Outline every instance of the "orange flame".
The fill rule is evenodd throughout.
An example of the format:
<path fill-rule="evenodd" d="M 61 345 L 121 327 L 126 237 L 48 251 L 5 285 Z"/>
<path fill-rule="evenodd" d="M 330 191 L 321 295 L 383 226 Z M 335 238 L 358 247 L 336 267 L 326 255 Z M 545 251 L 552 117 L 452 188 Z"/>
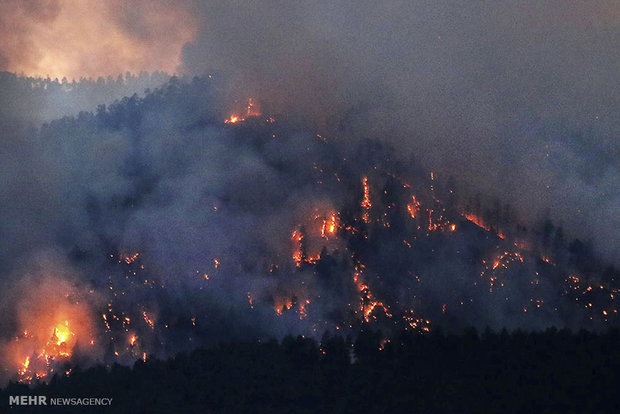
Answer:
<path fill-rule="evenodd" d="M 492 228 L 486 225 L 485 224 L 482 220 L 482 219 L 472 214 L 464 214 L 463 217 L 464 217 L 471 222 L 475 224 L 479 227 L 489 232 L 494 232 Z M 505 239 L 505 235 L 501 233 L 502 232 L 498 230 L 496 235 L 502 239 Z"/>
<path fill-rule="evenodd" d="M 223 122 L 227 124 L 233 124 L 244 121 L 248 118 L 253 117 L 257 117 L 261 115 L 261 113 L 258 109 L 257 106 L 252 98 L 248 98 L 248 102 L 243 115 L 233 114 Z M 268 118 L 267 121 L 271 123 L 274 122 L 274 118 Z"/>
<path fill-rule="evenodd" d="M 415 219 L 417 214 L 420 210 L 421 203 L 417 201 L 415 195 L 412 195 L 412 202 L 408 204 L 407 205 L 407 209 L 412 218 Z"/>

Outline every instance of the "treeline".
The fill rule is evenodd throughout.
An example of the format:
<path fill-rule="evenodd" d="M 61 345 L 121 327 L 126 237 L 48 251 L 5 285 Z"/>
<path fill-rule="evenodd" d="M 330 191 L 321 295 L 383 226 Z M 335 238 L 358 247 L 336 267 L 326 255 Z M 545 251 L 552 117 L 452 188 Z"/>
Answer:
<path fill-rule="evenodd" d="M 127 73 L 116 76 L 100 77 L 96 79 L 84 78 L 77 80 L 20 76 L 7 72 L 0 72 L 0 88 L 2 92 L 0 110 L 0 121 L 6 122 L 6 120 L 23 122 L 36 126 L 42 122 L 47 122 L 68 115 L 76 114 L 81 111 L 94 111 L 97 105 L 109 103 L 135 93 L 142 94 L 147 90 L 159 87 L 170 79 L 170 75 L 157 71 L 135 74 Z"/>
<path fill-rule="evenodd" d="M 453 413 L 476 412 L 552 412 L 565 413 L 618 412 L 620 404 L 616 394 L 620 379 L 620 330 L 611 330 L 601 334 L 551 329 L 543 332 L 495 332 L 487 330 L 480 334 L 471 328 L 458 335 L 447 335 L 438 330 L 426 335 L 406 331 L 388 341 L 380 332 L 364 331 L 354 340 L 326 334 L 321 341 L 300 337 L 260 343 L 230 343 L 207 349 L 201 349 L 165 360 L 151 359 L 137 361 L 132 368 L 116 365 L 107 368 L 99 366 L 84 370 L 74 369 L 69 376 L 55 376 L 49 384 L 40 383 L 33 387 L 12 383 L 0 392 L 0 400 L 6 409 L 9 395 L 46 395 L 50 397 L 113 397 L 112 407 L 101 411 L 122 413 L 189 412 L 297 412 L 304 413 L 327 412 L 432 412 Z M 66 412 L 66 408 L 56 410 L 47 406 L 45 412 Z"/>
<path fill-rule="evenodd" d="M 512 240 L 516 240 L 528 250 L 543 257 L 548 261 L 556 265 L 568 268 L 584 276 L 599 278 L 606 282 L 616 282 L 620 274 L 620 270 L 598 257 L 594 249 L 591 241 L 568 237 L 563 227 L 548 218 L 540 222 L 535 223 L 528 227 L 519 222 L 519 215 L 512 205 L 506 203 L 502 204 L 498 200 L 491 197 L 484 197 L 478 193 L 473 196 L 465 197 L 461 202 L 463 211 L 476 217 L 491 231 L 502 234 Z"/>

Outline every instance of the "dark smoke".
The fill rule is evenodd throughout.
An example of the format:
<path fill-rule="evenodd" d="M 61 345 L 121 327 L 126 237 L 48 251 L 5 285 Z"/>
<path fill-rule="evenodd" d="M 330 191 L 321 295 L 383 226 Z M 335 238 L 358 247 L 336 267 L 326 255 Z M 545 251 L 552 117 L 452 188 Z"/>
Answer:
<path fill-rule="evenodd" d="M 620 89 L 616 87 L 620 55 L 616 46 L 620 40 L 620 14 L 613 1 L 592 3 L 549 1 L 535 3 L 478 1 L 465 4 L 447 1 L 329 2 L 274 1 L 257 3 L 234 3 L 200 2 L 204 21 L 195 40 L 183 50 L 186 73 L 220 72 L 232 76 L 230 90 L 255 96 L 279 109 L 303 110 L 323 127 L 334 128 L 342 139 L 372 138 L 392 142 L 399 150 L 411 152 L 426 168 L 454 178 L 474 192 L 493 195 L 518 208 L 522 220 L 533 222 L 548 217 L 561 224 L 574 236 L 592 240 L 600 255 L 617 263 L 620 164 L 618 107 Z"/>

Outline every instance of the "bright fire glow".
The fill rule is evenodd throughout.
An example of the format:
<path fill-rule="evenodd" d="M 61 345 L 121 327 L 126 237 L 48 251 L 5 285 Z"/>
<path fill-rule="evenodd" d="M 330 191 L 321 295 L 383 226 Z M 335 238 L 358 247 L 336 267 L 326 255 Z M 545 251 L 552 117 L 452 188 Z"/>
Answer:
<path fill-rule="evenodd" d="M 489 226 L 485 225 L 481 218 L 476 216 L 472 214 L 464 214 L 463 217 L 464 217 L 471 222 L 475 224 L 479 227 L 489 232 L 494 232 L 492 228 Z M 501 238 L 501 239 L 505 239 L 505 236 L 499 231 L 497 231 L 497 236 Z"/>
<path fill-rule="evenodd" d="M 225 124 L 233 124 L 244 121 L 249 118 L 253 117 L 257 117 L 261 115 L 261 113 L 257 106 L 255 102 L 252 98 L 249 98 L 247 105 L 245 109 L 242 114 L 234 113 L 236 114 L 231 114 L 229 118 L 225 119 Z M 271 123 L 274 122 L 273 118 L 268 118 L 267 121 Z"/>
<path fill-rule="evenodd" d="M 370 199 L 370 187 L 368 183 L 368 177 L 364 177 L 362 181 L 363 189 L 363 199 L 361 203 L 361 207 L 365 210 L 362 216 L 363 221 L 368 224 L 369 220 L 369 211 L 372 206 Z"/>
<path fill-rule="evenodd" d="M 421 203 L 417 201 L 415 195 L 412 195 L 412 202 L 408 204 L 407 205 L 407 209 L 411 217 L 415 219 L 417 214 L 420 210 Z"/>

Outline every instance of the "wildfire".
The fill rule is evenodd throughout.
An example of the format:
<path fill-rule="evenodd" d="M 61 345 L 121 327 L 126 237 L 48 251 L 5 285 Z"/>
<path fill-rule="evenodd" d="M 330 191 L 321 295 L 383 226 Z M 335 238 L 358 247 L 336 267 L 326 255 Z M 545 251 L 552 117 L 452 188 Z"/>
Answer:
<path fill-rule="evenodd" d="M 370 209 L 372 206 L 370 199 L 370 188 L 368 182 L 368 177 L 364 177 L 362 181 L 363 189 L 363 200 L 361 204 L 361 207 L 365 209 Z"/>
<path fill-rule="evenodd" d="M 147 324 L 152 329 L 154 329 L 154 323 L 148 316 L 145 310 L 144 312 L 143 310 L 142 314 L 144 319 Z"/>
<path fill-rule="evenodd" d="M 223 122 L 227 124 L 233 124 L 244 121 L 248 118 L 253 117 L 257 117 L 261 115 L 261 114 L 252 98 L 248 98 L 248 102 L 243 115 L 233 114 Z M 273 123 L 275 119 L 271 118 L 267 118 L 267 123 Z"/>
<path fill-rule="evenodd" d="M 556 266 L 554 262 L 552 261 L 550 257 L 546 256 L 542 256 L 541 259 L 544 262 L 549 264 L 553 266 Z"/>
<path fill-rule="evenodd" d="M 121 260 L 119 260 L 119 262 L 120 264 L 122 260 L 123 261 L 127 264 L 131 264 L 132 263 L 138 258 L 140 254 L 136 252 L 137 253 L 129 254 L 125 254 L 121 255 Z"/>
<path fill-rule="evenodd" d="M 391 314 L 388 307 L 379 301 L 375 300 L 369 286 L 361 281 L 361 276 L 365 267 L 362 263 L 358 262 L 355 265 L 355 270 L 353 274 L 353 281 L 355 285 L 360 293 L 360 311 L 365 322 L 369 322 L 373 312 L 377 308 L 382 310 L 386 316 L 391 317 Z M 373 318 L 377 318 L 373 316 Z"/>
<path fill-rule="evenodd" d="M 68 362 L 77 343 L 88 344 L 92 339 L 90 312 L 86 302 L 79 299 L 82 294 L 87 295 L 86 291 L 79 290 L 71 283 L 62 277 L 43 273 L 45 274 L 29 275 L 22 279 L 24 290 L 20 293 L 17 305 L 17 333 L 12 341 L 8 342 L 2 349 L 3 356 L 12 365 L 17 378 L 20 382 L 29 383 L 33 380 L 47 378 L 49 374 L 56 371 L 63 372 L 67 369 L 59 365 Z"/>
<path fill-rule="evenodd" d="M 274 308 L 278 316 L 282 315 L 284 311 L 287 311 L 291 309 L 293 305 L 292 300 L 291 300 L 287 298 L 283 299 L 276 299 L 274 302 Z"/>
<path fill-rule="evenodd" d="M 297 267 L 300 267 L 303 259 L 302 242 L 303 238 L 303 234 L 299 230 L 294 230 L 292 234 L 291 239 L 295 244 L 295 248 L 292 257 Z"/>
<path fill-rule="evenodd" d="M 321 230 L 321 237 L 327 239 L 329 234 L 330 235 L 334 235 L 336 231 L 337 227 L 337 218 L 335 214 L 331 214 L 330 218 L 328 219 L 323 219 Z"/>
<path fill-rule="evenodd" d="M 301 303 L 299 306 L 299 318 L 302 319 L 303 319 L 308 316 L 307 315 L 306 305 L 310 304 L 310 300 L 306 300 L 305 303 Z"/>
<path fill-rule="evenodd" d="M 408 323 L 411 328 L 427 333 L 430 332 L 430 327 L 431 323 L 430 320 L 425 319 L 421 318 L 415 317 L 413 310 L 409 310 L 402 318 Z"/>
<path fill-rule="evenodd" d="M 464 214 L 463 217 L 467 219 L 469 221 L 475 224 L 479 227 L 489 232 L 494 232 L 492 228 L 486 225 L 485 224 L 482 220 L 482 219 L 472 214 Z M 501 238 L 501 239 L 505 239 L 505 236 L 499 231 L 497 231 L 497 236 Z"/>
<path fill-rule="evenodd" d="M 27 356 L 24 361 L 21 368 L 18 371 L 18 373 L 20 377 L 24 377 L 25 376 L 30 364 L 30 358 L 31 357 Z"/>
<path fill-rule="evenodd" d="M 69 334 L 68 329 L 64 329 L 64 328 L 65 327 L 61 326 L 60 327 L 54 328 L 54 332 L 52 336 L 52 341 L 56 340 L 55 341 L 57 345 L 62 345 L 60 344 L 65 343 L 68 335 Z M 67 320 L 66 323 L 68 324 Z"/>
<path fill-rule="evenodd" d="M 497 272 L 503 270 L 507 270 L 510 264 L 516 262 L 524 263 L 523 256 L 518 252 L 511 252 L 505 251 L 494 258 L 491 263 L 487 264 L 487 261 L 482 261 L 486 266 L 486 270 L 481 273 L 481 276 L 487 276 L 489 280 L 489 291 L 492 292 L 495 286 L 504 287 L 504 282 L 498 280 L 498 276 Z"/>
<path fill-rule="evenodd" d="M 76 334 L 69 329 L 69 321 L 65 320 L 64 322 L 60 322 L 49 329 L 49 335 L 47 340 L 43 346 L 37 352 L 37 338 L 29 335 L 26 330 L 23 337 L 17 339 L 15 346 L 19 348 L 22 344 L 27 345 L 26 349 L 36 348 L 34 352 L 19 360 L 17 372 L 20 382 L 29 383 L 33 378 L 40 379 L 45 377 L 54 370 L 52 365 L 54 361 L 63 360 L 70 358 L 73 347 L 76 341 L 75 338 Z"/>
<path fill-rule="evenodd" d="M 103 316 L 102 317 L 107 330 L 110 331 L 111 329 L 109 323 L 107 319 L 107 315 L 105 313 L 101 315 Z"/>
<path fill-rule="evenodd" d="M 417 214 L 420 210 L 421 203 L 417 201 L 417 200 L 414 194 L 412 197 L 412 202 L 408 204 L 407 205 L 407 209 L 410 215 L 413 219 L 415 219 Z"/>
<path fill-rule="evenodd" d="M 362 216 L 363 221 L 368 224 L 369 220 L 369 211 L 372 206 L 370 199 L 370 188 L 368 182 L 368 177 L 364 177 L 362 181 L 363 191 L 363 198 L 361 204 L 361 206 L 365 211 Z"/>
<path fill-rule="evenodd" d="M 441 230 L 450 232 L 454 232 L 456 229 L 456 225 L 451 223 L 444 217 L 443 212 L 445 212 L 445 208 L 437 214 L 433 215 L 434 211 L 433 209 L 429 209 L 428 212 L 429 215 L 428 220 L 428 232 L 439 230 Z"/>
<path fill-rule="evenodd" d="M 226 119 L 225 122 L 225 123 L 229 124 L 233 124 L 239 122 L 239 121 L 243 121 L 245 119 L 238 117 L 240 116 L 235 115 L 231 115 L 230 118 Z"/>

